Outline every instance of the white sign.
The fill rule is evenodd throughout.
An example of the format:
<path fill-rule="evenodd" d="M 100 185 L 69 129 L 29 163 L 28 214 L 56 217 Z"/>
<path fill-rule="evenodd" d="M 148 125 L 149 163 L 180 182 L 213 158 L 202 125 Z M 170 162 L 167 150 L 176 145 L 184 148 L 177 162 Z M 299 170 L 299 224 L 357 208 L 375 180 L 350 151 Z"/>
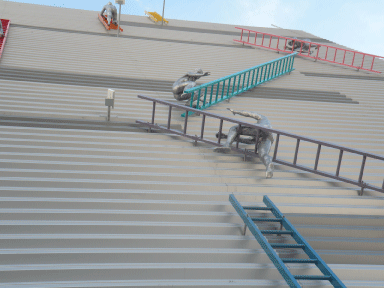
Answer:
<path fill-rule="evenodd" d="M 109 89 L 108 90 L 107 99 L 113 99 L 113 101 L 115 98 L 115 90 Z M 114 109 L 114 101 L 113 102 L 112 108 Z"/>
<path fill-rule="evenodd" d="M 125 5 L 125 0 L 115 0 L 115 4 L 120 4 Z"/>

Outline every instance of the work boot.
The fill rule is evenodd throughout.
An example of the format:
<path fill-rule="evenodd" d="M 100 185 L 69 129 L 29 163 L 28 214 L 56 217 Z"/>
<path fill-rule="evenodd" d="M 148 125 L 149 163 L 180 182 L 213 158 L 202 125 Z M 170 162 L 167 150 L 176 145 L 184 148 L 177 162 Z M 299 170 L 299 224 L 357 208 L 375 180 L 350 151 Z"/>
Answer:
<path fill-rule="evenodd" d="M 266 173 L 266 178 L 271 178 L 273 177 L 274 165 L 275 164 L 271 163 L 267 166 Z"/>
<path fill-rule="evenodd" d="M 214 152 L 222 153 L 226 153 L 226 154 L 231 152 L 231 148 L 230 147 L 226 147 L 224 146 L 222 147 L 218 147 L 214 149 Z"/>

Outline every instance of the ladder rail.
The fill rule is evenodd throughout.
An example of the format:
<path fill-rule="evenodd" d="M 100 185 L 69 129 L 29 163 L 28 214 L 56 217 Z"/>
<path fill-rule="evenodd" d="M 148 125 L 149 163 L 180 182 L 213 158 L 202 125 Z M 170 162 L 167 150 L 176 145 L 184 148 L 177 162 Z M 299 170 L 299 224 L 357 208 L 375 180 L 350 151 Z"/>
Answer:
<path fill-rule="evenodd" d="M 253 235 L 256 239 L 274 265 L 280 273 L 284 279 L 291 288 L 299 288 L 301 287 L 297 281 L 277 254 L 271 246 L 266 240 L 259 229 L 253 222 L 241 205 L 237 200 L 233 194 L 230 194 L 229 200 L 232 205 L 247 226 L 249 230 Z"/>
<path fill-rule="evenodd" d="M 336 288 L 347 288 L 341 281 L 321 258 L 317 253 L 310 245 L 301 235 L 298 231 L 290 222 L 281 212 L 277 207 L 270 199 L 266 194 L 263 198 L 263 201 L 268 208 L 272 208 L 271 212 L 274 216 L 278 218 L 282 218 L 282 224 L 284 228 L 288 231 L 292 231 L 293 232 L 292 236 L 297 243 L 305 245 L 303 249 L 305 253 L 309 256 L 310 259 L 314 259 L 319 260 L 315 264 L 319 269 L 325 276 L 331 276 L 330 283 Z"/>

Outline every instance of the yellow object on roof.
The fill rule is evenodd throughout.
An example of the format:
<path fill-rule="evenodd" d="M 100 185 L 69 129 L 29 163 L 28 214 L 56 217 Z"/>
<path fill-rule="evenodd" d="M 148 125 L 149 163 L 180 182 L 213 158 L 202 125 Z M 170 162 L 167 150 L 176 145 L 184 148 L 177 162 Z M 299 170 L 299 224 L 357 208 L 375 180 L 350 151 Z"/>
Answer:
<path fill-rule="evenodd" d="M 156 12 L 151 12 L 145 11 L 145 14 L 148 15 L 151 20 L 157 23 L 157 22 L 161 22 L 162 20 L 166 23 L 168 24 L 169 22 L 168 20 L 161 18 L 163 17 Z"/>

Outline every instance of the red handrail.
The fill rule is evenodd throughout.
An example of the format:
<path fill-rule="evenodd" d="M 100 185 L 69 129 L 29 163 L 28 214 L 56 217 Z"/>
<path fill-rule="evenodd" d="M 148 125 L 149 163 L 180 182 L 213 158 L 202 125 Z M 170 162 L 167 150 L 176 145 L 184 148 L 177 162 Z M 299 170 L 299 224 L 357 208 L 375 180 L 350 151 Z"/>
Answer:
<path fill-rule="evenodd" d="M 0 37 L 0 58 L 1 58 L 3 51 L 7 36 L 9 30 L 10 24 L 11 21 L 6 19 L 0 19 L 0 20 L 2 23 L 4 35 L 3 37 Z"/>
<path fill-rule="evenodd" d="M 305 57 L 337 64 L 358 69 L 378 73 L 382 72 L 373 69 L 375 58 L 383 59 L 384 57 L 337 47 L 307 41 L 261 32 L 239 27 L 234 27 L 237 29 L 241 29 L 241 33 L 240 40 L 233 39 L 236 42 L 283 52 L 291 53 L 295 52 L 295 44 L 300 47 L 298 55 Z M 351 53 L 353 56 L 350 64 L 346 63 L 346 57 L 347 53 Z M 257 43 L 257 35 L 262 35 L 261 43 Z M 292 44 L 292 48 L 287 49 L 287 43 L 289 40 Z M 316 56 L 310 55 L 315 51 L 311 51 L 311 48 L 317 49 Z M 273 39 L 277 39 L 277 46 L 271 45 Z M 247 40 L 243 40 L 244 32 L 248 32 Z M 266 37 L 269 37 L 268 45 L 264 45 L 264 41 Z M 372 62 L 370 62 L 364 66 L 367 56 L 368 60 L 372 59 Z M 255 38 L 253 42 L 249 40 L 253 33 Z M 341 56 L 342 60 L 336 59 L 338 55 Z M 284 43 L 283 49 L 281 49 L 281 43 Z M 320 52 L 321 48 L 321 52 L 325 52 L 324 56 Z M 309 49 L 302 49 L 306 46 Z M 327 58 L 331 54 L 330 59 Z M 286 41 L 280 41 L 281 39 Z M 359 64 L 355 64 L 356 61 Z"/>

